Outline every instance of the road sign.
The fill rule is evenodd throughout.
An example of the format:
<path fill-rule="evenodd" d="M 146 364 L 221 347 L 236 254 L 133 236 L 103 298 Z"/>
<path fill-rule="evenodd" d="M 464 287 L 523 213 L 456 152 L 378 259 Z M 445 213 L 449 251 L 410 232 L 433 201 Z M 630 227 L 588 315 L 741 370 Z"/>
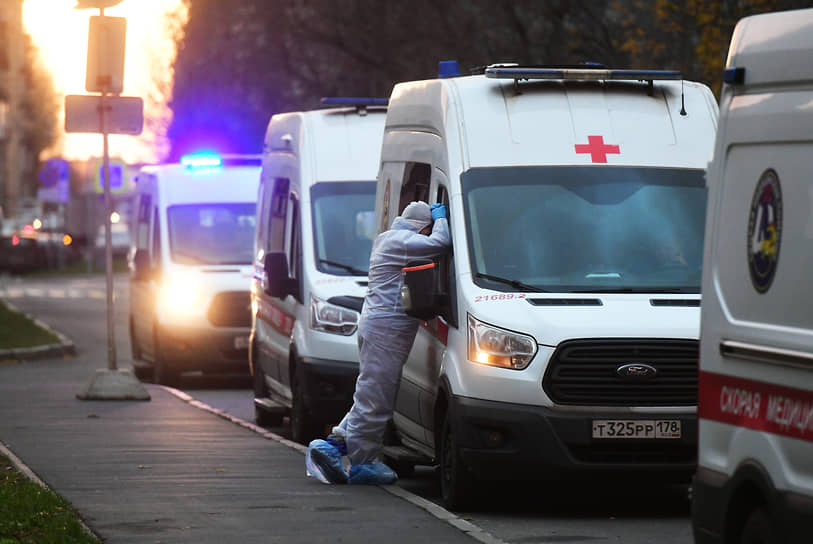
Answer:
<path fill-rule="evenodd" d="M 110 96 L 104 98 L 106 113 L 106 132 L 110 134 L 118 134 L 137 135 L 141 133 L 143 126 L 143 100 L 139 97 L 122 97 Z M 91 95 L 66 95 L 65 100 L 65 131 L 70 133 L 74 132 L 87 133 L 102 133 L 100 114 L 102 97 Z"/>
<path fill-rule="evenodd" d="M 130 184 L 127 175 L 127 166 L 122 159 L 109 159 L 110 186 L 110 191 L 114 194 L 126 193 L 130 188 Z M 104 192 L 104 167 L 103 160 L 99 159 L 94 169 L 94 192 L 101 194 Z"/>
<path fill-rule="evenodd" d="M 69 199 L 70 190 L 69 173 L 69 165 L 66 160 L 57 158 L 47 160 L 39 172 L 40 187 L 37 192 L 37 199 L 43 202 L 66 203 Z"/>
<path fill-rule="evenodd" d="M 39 173 L 39 179 L 41 187 L 51 187 L 55 186 L 63 179 L 67 180 L 69 177 L 69 164 L 65 159 L 57 158 L 53 158 L 47 160 L 42 167 Z"/>
<path fill-rule="evenodd" d="M 126 35 L 126 19 L 121 17 L 92 16 L 89 23 L 86 76 L 86 91 L 91 92 L 105 92 L 113 94 L 120 94 L 123 89 L 124 66 Z"/>

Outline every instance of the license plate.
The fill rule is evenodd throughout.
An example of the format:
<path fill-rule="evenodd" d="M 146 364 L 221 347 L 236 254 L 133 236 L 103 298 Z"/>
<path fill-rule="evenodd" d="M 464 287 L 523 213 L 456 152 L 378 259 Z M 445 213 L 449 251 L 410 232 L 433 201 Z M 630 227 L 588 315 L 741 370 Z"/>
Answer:
<path fill-rule="evenodd" d="M 592 420 L 592 438 L 597 439 L 681 439 L 681 420 Z"/>
<path fill-rule="evenodd" d="M 249 336 L 239 336 L 234 338 L 234 349 L 247 349 L 249 345 Z"/>

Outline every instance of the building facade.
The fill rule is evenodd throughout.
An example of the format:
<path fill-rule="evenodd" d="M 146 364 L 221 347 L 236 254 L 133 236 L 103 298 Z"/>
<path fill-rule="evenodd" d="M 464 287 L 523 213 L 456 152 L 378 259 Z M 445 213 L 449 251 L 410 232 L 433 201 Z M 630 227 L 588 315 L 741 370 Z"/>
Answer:
<path fill-rule="evenodd" d="M 21 201 L 26 196 L 24 179 L 28 176 L 33 176 L 35 158 L 26 146 L 23 130 L 22 116 L 25 87 L 25 52 L 26 42 L 23 29 L 22 6 L 24 0 L 0 0 L 0 209 L 2 213 L 1 217 L 13 217 L 18 212 Z"/>

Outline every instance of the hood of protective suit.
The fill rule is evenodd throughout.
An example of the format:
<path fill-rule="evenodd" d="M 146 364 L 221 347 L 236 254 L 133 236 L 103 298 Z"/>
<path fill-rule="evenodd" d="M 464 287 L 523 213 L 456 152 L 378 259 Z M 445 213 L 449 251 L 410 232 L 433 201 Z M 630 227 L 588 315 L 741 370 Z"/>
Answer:
<path fill-rule="evenodd" d="M 414 232 L 418 232 L 433 223 L 432 219 L 430 206 L 426 202 L 420 201 L 413 201 L 404 209 L 401 215 L 394 220 L 392 227 L 394 229 L 401 229 L 410 230 Z"/>

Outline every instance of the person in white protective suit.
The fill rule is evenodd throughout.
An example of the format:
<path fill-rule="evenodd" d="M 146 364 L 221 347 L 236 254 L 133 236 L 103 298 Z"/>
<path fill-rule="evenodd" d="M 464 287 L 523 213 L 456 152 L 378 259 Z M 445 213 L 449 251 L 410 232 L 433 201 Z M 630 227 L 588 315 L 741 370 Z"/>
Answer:
<path fill-rule="evenodd" d="M 402 370 L 418 330 L 420 320 L 405 314 L 401 303 L 402 269 L 411 261 L 422 258 L 431 258 L 447 253 L 451 244 L 445 206 L 441 204 L 429 205 L 421 201 L 410 203 L 393 223 L 391 228 L 377 236 L 373 244 L 370 260 L 368 287 L 358 330 L 360 365 L 351 409 L 326 439 L 316 439 L 310 443 L 306 456 L 306 473 L 325 483 L 376 484 L 389 484 L 397 480 L 396 472 L 378 460 L 387 423 L 392 416 Z M 345 469 L 341 459 L 345 454 L 350 462 L 349 474 Z"/>

